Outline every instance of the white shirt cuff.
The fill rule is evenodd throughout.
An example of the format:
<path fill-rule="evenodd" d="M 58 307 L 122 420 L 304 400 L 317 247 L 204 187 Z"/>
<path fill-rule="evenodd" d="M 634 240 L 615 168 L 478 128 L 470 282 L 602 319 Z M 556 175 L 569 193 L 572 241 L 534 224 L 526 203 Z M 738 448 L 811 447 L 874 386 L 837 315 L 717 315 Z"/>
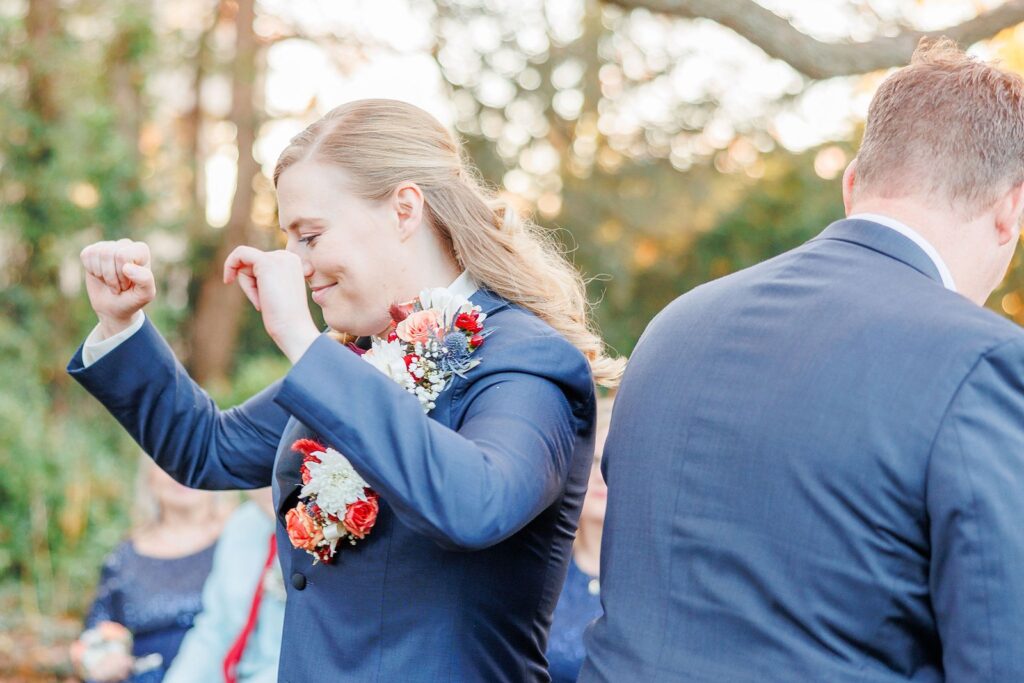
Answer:
<path fill-rule="evenodd" d="M 99 324 L 94 328 L 84 342 L 82 350 L 82 362 L 84 368 L 88 368 L 129 338 L 142 328 L 145 322 L 145 314 L 140 310 L 134 314 L 129 327 L 114 335 L 105 339 L 100 339 Z"/>

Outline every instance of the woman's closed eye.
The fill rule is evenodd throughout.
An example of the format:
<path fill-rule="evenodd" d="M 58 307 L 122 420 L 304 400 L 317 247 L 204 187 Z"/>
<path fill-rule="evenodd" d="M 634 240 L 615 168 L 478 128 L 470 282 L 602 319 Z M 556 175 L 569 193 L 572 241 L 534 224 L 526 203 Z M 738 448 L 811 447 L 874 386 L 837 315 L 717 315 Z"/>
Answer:
<path fill-rule="evenodd" d="M 299 237 L 298 242 L 303 245 L 307 247 L 311 247 L 315 245 L 315 241 L 320 236 L 317 234 L 308 235 Z"/>

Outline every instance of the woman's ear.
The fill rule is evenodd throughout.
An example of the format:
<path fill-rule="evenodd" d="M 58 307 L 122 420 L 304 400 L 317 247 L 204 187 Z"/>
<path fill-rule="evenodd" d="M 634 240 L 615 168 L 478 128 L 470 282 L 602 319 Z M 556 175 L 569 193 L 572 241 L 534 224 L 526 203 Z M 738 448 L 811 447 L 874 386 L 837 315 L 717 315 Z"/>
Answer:
<path fill-rule="evenodd" d="M 421 189 L 414 183 L 408 182 L 400 185 L 396 188 L 392 196 L 393 207 L 396 214 L 399 239 L 403 242 L 412 237 L 419 229 L 423 222 L 424 216 L 424 198 Z"/>

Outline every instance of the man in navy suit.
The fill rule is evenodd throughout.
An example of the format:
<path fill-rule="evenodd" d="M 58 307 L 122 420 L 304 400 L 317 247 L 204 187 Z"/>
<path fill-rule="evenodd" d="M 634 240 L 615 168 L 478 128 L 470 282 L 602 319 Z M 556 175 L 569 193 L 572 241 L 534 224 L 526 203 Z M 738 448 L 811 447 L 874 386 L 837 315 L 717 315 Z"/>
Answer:
<path fill-rule="evenodd" d="M 800 249 L 695 289 L 674 302 L 652 322 L 636 350 L 618 396 L 605 455 L 609 498 L 601 572 L 604 615 L 589 630 L 582 683 L 646 681 L 758 682 L 1024 682 L 1024 332 L 981 306 L 1002 279 L 1018 241 L 1024 198 L 1024 81 L 967 56 L 946 40 L 920 47 L 911 65 L 889 76 L 873 98 L 860 152 L 843 177 L 847 216 Z"/>

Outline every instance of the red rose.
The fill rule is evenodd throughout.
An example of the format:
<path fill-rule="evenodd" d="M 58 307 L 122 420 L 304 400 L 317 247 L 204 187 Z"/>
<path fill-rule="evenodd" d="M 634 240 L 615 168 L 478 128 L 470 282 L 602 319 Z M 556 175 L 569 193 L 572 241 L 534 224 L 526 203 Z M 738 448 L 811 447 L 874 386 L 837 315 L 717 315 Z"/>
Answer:
<path fill-rule="evenodd" d="M 388 333 L 387 338 L 387 342 L 393 342 L 397 340 L 398 336 L 396 332 L 392 330 L 392 331 Z"/>
<path fill-rule="evenodd" d="M 484 342 L 484 338 L 482 335 L 476 334 L 470 340 L 469 344 L 474 348 L 481 346 Z"/>
<path fill-rule="evenodd" d="M 482 325 L 479 323 L 477 313 L 473 312 L 471 313 L 460 313 L 456 318 L 454 323 L 457 328 L 473 333 L 479 332 L 483 329 Z"/>
<path fill-rule="evenodd" d="M 347 506 L 343 525 L 350 534 L 358 539 L 362 539 L 368 534 L 375 524 L 379 507 L 376 497 L 372 497 L 368 500 L 357 500 Z"/>
<path fill-rule="evenodd" d="M 286 518 L 286 525 L 287 533 L 293 547 L 313 552 L 323 538 L 323 533 L 313 518 L 309 516 L 303 503 L 299 503 L 296 507 L 288 511 Z"/>

